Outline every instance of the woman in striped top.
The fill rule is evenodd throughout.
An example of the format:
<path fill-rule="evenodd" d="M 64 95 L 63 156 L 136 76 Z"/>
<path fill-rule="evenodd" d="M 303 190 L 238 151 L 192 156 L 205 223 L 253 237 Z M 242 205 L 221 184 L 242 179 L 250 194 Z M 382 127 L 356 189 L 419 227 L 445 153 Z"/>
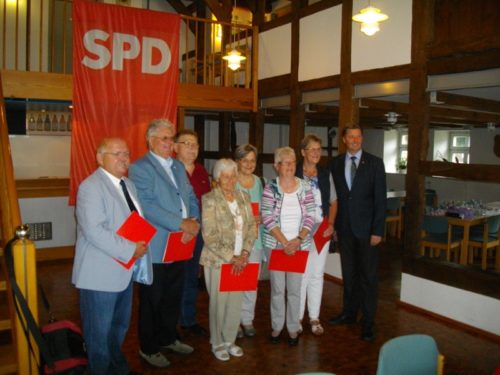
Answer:
<path fill-rule="evenodd" d="M 278 248 L 283 249 L 285 254 L 292 256 L 298 250 L 307 249 L 311 241 L 310 233 L 314 223 L 315 204 L 313 195 L 309 184 L 295 176 L 296 158 L 294 150 L 288 146 L 275 150 L 274 164 L 278 177 L 266 185 L 263 193 L 261 214 L 264 227 L 264 246 L 267 251 Z M 300 293 L 302 278 L 302 274 L 290 272 L 270 271 L 271 291 L 271 315 L 272 325 L 271 342 L 279 343 L 286 316 L 286 324 L 289 335 L 288 342 L 290 346 L 298 345 L 300 324 L 299 320 L 300 312 Z"/>

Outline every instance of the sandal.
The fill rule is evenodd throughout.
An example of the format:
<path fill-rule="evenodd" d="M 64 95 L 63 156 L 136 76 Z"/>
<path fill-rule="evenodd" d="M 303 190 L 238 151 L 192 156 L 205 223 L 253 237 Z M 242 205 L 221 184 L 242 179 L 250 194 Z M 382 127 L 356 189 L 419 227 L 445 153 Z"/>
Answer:
<path fill-rule="evenodd" d="M 228 361 L 230 358 L 230 356 L 224 344 L 221 345 L 212 349 L 212 351 L 215 357 L 219 360 L 224 361 Z"/>
<path fill-rule="evenodd" d="M 311 323 L 311 330 L 314 335 L 319 336 L 323 334 L 324 332 L 324 330 L 319 320 L 311 320 L 310 325 Z"/>
<path fill-rule="evenodd" d="M 242 348 L 234 344 L 226 344 L 225 347 L 228 353 L 233 356 L 238 357 L 239 357 L 243 356 L 243 352 Z"/>

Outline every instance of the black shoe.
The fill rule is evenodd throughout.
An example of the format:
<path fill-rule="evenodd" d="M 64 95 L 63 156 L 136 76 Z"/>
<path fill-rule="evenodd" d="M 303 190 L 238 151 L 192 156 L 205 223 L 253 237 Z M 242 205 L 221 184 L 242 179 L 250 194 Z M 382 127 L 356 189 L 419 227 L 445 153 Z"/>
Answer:
<path fill-rule="evenodd" d="M 327 322 L 332 325 L 339 325 L 352 324 L 356 323 L 356 319 L 349 316 L 343 313 L 339 315 L 334 317 Z"/>
<path fill-rule="evenodd" d="M 275 336 L 274 337 L 271 333 L 270 338 L 271 343 L 276 344 L 280 343 L 281 341 L 281 335 Z"/>
<path fill-rule="evenodd" d="M 288 340 L 288 345 L 291 346 L 297 346 L 299 341 L 299 336 L 298 334 L 295 338 L 289 337 Z"/>
<path fill-rule="evenodd" d="M 367 342 L 371 342 L 373 341 L 375 337 L 372 327 L 371 326 L 369 327 L 363 327 L 361 335 L 362 340 Z"/>
<path fill-rule="evenodd" d="M 188 332 L 196 336 L 203 337 L 208 337 L 208 331 L 200 325 L 199 324 L 195 324 L 191 326 L 181 326 L 183 330 Z"/>

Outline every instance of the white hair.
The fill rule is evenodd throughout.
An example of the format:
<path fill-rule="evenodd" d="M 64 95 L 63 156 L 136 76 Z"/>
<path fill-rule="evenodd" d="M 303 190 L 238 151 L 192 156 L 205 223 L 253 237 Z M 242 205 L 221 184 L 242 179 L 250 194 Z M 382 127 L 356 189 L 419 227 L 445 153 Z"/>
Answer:
<path fill-rule="evenodd" d="M 222 172 L 233 172 L 236 176 L 237 174 L 238 168 L 236 163 L 234 160 L 227 158 L 223 158 L 218 160 L 215 164 L 213 168 L 213 177 L 216 181 L 217 180 L 219 179 Z"/>

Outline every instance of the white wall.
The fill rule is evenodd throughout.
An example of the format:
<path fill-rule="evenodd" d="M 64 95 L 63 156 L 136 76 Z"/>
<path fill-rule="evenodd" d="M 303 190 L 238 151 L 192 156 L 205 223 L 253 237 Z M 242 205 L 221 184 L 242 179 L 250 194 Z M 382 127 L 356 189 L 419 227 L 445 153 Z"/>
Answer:
<path fill-rule="evenodd" d="M 259 64 L 258 75 L 259 79 L 263 79 L 290 73 L 291 65 L 291 24 L 286 24 L 286 25 L 263 32 L 259 34 Z"/>
<path fill-rule="evenodd" d="M 369 37 L 359 31 L 359 23 L 353 21 L 352 44 L 352 72 L 405 64 L 409 64 L 411 60 L 411 32 L 412 10 L 412 0 L 380 0 L 378 1 L 372 1 L 370 5 L 380 8 L 382 12 L 389 16 L 388 20 L 380 23 L 380 31 L 373 36 Z M 358 13 L 360 9 L 365 8 L 367 4 L 366 0 L 355 0 L 353 3 L 353 10 L 354 14 Z"/>
<path fill-rule="evenodd" d="M 328 9 L 322 12 L 315 13 L 300 20 L 300 40 L 299 44 L 300 48 L 299 65 L 299 81 L 303 81 L 338 74 L 340 74 L 341 15 L 342 6 L 337 6 Z M 321 30 L 323 37 L 318 37 L 318 30 Z"/>
<path fill-rule="evenodd" d="M 500 336 L 500 300 L 474 293 L 403 273 L 401 285 L 401 301 L 406 303 L 445 317 L 495 334 Z"/>

